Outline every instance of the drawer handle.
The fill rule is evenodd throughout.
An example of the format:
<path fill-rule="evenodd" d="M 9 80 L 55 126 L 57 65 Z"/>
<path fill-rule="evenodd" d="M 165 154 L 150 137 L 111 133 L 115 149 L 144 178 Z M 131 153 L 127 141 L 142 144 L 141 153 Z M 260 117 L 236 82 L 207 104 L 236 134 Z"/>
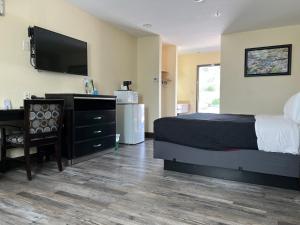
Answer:
<path fill-rule="evenodd" d="M 102 146 L 102 144 L 96 144 L 98 145 L 93 145 L 94 148 L 98 148 Z"/>
<path fill-rule="evenodd" d="M 98 117 L 94 117 L 94 120 L 101 120 L 103 118 L 100 116 Z"/>
<path fill-rule="evenodd" d="M 102 133 L 102 130 L 98 130 L 94 131 L 94 134 L 98 134 Z"/>

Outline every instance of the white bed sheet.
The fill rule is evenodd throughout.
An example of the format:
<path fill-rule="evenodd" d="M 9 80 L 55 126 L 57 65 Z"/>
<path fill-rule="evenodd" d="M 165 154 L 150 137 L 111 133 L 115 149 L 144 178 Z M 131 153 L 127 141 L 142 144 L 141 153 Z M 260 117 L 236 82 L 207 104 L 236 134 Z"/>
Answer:
<path fill-rule="evenodd" d="M 299 154 L 300 137 L 300 133 L 298 124 L 293 121 L 289 119 L 284 118 L 284 116 L 257 115 L 255 118 L 256 120 L 255 125 L 255 129 L 257 137 L 257 142 L 259 150 L 270 152 L 286 153 L 295 154 Z"/>

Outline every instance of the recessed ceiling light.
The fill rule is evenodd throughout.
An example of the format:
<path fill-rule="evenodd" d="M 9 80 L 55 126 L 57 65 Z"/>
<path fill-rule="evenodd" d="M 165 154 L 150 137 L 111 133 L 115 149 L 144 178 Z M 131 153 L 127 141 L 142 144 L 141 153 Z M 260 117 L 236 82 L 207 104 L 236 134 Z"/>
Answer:
<path fill-rule="evenodd" d="M 152 28 L 152 24 L 143 24 L 143 27 L 147 29 L 148 29 Z"/>
<path fill-rule="evenodd" d="M 217 10 L 214 15 L 215 17 L 219 17 L 223 14 L 218 10 Z"/>
<path fill-rule="evenodd" d="M 206 1 L 204 0 L 194 0 L 194 2 L 200 3 L 204 3 Z"/>

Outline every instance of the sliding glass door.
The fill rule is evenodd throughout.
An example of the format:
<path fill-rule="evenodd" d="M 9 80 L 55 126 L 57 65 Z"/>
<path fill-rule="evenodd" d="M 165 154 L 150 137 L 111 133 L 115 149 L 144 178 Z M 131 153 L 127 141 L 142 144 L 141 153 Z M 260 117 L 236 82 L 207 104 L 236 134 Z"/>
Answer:
<path fill-rule="evenodd" d="M 198 66 L 197 75 L 197 112 L 206 113 L 219 113 L 220 111 L 220 65 L 218 64 L 215 64 L 211 65 L 202 65 Z"/>

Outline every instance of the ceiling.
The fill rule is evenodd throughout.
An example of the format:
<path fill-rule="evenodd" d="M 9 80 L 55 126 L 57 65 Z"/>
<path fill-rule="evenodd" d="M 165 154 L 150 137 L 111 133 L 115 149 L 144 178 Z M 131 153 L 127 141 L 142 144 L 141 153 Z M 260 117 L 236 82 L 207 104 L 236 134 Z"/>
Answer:
<path fill-rule="evenodd" d="M 273 27 L 289 25 L 300 24 L 300 0 L 204 0 L 204 3 L 198 3 L 193 0 L 67 0 L 103 20 L 107 21 L 116 25 L 130 33 L 137 36 L 144 36 L 153 33 L 161 35 L 164 42 L 178 45 L 183 52 L 191 52 L 212 51 L 220 48 L 220 42 L 221 34 L 252 30 Z M 145 24 L 151 24 L 152 28 L 146 28 L 142 26 Z M 214 15 L 218 11 L 222 14 L 218 18 Z"/>

